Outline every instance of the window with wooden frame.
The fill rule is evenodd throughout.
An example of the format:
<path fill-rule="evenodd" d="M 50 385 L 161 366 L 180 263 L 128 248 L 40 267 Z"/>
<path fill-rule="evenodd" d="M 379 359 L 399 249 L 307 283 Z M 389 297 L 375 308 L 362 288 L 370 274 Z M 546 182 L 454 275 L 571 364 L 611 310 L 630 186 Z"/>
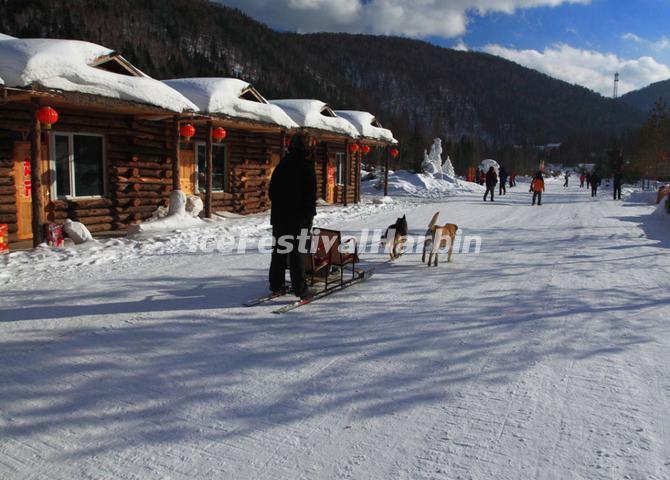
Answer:
<path fill-rule="evenodd" d="M 339 185 L 344 185 L 346 178 L 346 153 L 336 153 L 335 158 L 336 156 L 336 183 Z"/>
<path fill-rule="evenodd" d="M 227 190 L 227 174 L 228 170 L 226 145 L 214 145 L 212 147 L 212 192 L 223 192 Z M 197 150 L 196 175 L 196 191 L 201 192 L 206 192 L 206 143 L 199 143 L 195 145 Z"/>
<path fill-rule="evenodd" d="M 105 171 L 104 136 L 95 134 L 86 134 L 62 133 L 53 133 L 51 140 L 52 144 L 52 172 L 53 192 L 57 198 L 80 197 L 100 197 L 105 195 Z"/>

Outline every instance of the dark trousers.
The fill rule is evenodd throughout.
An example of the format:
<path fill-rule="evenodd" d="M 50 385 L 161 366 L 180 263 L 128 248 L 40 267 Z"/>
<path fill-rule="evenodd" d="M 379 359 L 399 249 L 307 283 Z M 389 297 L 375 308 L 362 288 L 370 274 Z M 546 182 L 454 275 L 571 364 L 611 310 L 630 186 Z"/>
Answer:
<path fill-rule="evenodd" d="M 569 183 L 568 179 L 565 179 L 564 187 L 568 187 L 568 181 Z"/>
<path fill-rule="evenodd" d="M 280 291 L 285 288 L 285 271 L 288 263 L 293 291 L 296 296 L 300 296 L 304 291 L 306 287 L 305 274 L 303 255 L 299 250 L 299 237 L 301 228 L 290 227 L 277 225 L 273 226 L 273 233 L 274 243 L 269 274 L 270 289 L 274 292 Z M 278 244 L 279 237 L 285 237 L 290 240 L 284 244 Z M 290 252 L 285 252 L 286 245 L 290 245 Z M 305 229 L 309 232 L 309 226 L 304 226 Z M 307 246 L 309 249 L 309 242 L 307 242 Z"/>
<path fill-rule="evenodd" d="M 533 196 L 532 205 L 536 205 L 536 200 L 538 203 L 538 205 L 541 205 L 542 192 L 533 192 Z"/>
<path fill-rule="evenodd" d="M 491 197 L 491 201 L 494 201 L 494 197 L 495 185 L 493 186 L 487 186 L 487 188 L 484 196 L 484 200 L 485 202 L 490 191 Z"/>
<path fill-rule="evenodd" d="M 505 182 L 501 181 L 500 183 L 499 190 L 499 195 L 507 194 L 506 193 L 506 180 Z"/>
<path fill-rule="evenodd" d="M 613 194 L 614 200 L 620 200 L 621 198 L 621 185 L 615 185 L 614 187 Z"/>
<path fill-rule="evenodd" d="M 596 197 L 597 196 L 597 192 L 598 186 L 596 185 L 592 185 L 591 188 L 591 195 L 592 197 Z"/>

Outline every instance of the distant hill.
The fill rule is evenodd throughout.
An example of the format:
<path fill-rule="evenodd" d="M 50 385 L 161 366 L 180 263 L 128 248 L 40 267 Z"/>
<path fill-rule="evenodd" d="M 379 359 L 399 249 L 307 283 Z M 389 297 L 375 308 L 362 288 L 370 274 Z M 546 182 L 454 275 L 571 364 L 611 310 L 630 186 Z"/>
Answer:
<path fill-rule="evenodd" d="M 645 112 L 651 111 L 655 101 L 660 98 L 664 99 L 666 103 L 670 103 L 670 79 L 654 83 L 644 88 L 626 94 L 620 97 L 620 101 Z"/>
<path fill-rule="evenodd" d="M 484 145 L 532 145 L 563 141 L 567 137 L 593 131 L 610 134 L 639 126 L 644 120 L 644 113 L 626 103 L 607 99 L 587 89 L 560 81 L 501 58 L 482 53 L 457 51 L 438 47 L 421 41 L 392 37 L 338 34 L 301 35 L 275 31 L 238 11 L 203 0 L 0 0 L 0 32 L 22 37 L 52 37 L 88 40 L 116 49 L 149 74 L 161 78 L 192 76 L 236 76 L 252 82 L 269 98 L 310 97 L 323 99 L 339 109 L 367 109 L 376 114 L 385 126 L 392 128 L 403 145 L 415 159 L 436 135 L 454 140 L 471 136 Z"/>

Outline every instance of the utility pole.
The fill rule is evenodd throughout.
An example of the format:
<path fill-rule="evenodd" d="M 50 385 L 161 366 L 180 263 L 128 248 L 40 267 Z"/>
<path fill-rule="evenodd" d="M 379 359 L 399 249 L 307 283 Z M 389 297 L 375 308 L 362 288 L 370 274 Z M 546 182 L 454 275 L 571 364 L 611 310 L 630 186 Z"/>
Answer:
<path fill-rule="evenodd" d="M 619 74 L 617 71 L 614 76 L 614 77 L 613 98 L 616 99 L 618 98 L 618 90 L 619 78 Z"/>

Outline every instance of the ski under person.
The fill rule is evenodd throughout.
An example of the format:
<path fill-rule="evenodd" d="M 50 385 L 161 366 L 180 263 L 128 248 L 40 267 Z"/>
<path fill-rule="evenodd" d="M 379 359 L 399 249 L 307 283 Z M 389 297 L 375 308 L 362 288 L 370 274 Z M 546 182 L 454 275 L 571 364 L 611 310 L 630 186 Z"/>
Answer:
<path fill-rule="evenodd" d="M 591 187 L 591 196 L 596 198 L 597 194 L 597 190 L 601 180 L 600 179 L 598 175 L 595 172 L 591 174 L 589 179 Z"/>
<path fill-rule="evenodd" d="M 496 185 L 498 181 L 498 177 L 495 171 L 494 167 L 491 166 L 486 174 L 485 178 L 486 186 L 486 191 L 484 197 L 485 202 L 490 191 L 491 197 L 490 201 L 493 202 L 494 200 L 494 193 Z"/>
<path fill-rule="evenodd" d="M 499 195 L 506 195 L 506 187 L 508 176 L 508 174 L 504 166 L 500 168 L 499 179 Z"/>
<path fill-rule="evenodd" d="M 531 186 L 529 191 L 533 193 L 532 205 L 536 205 L 536 200 L 538 205 L 542 205 L 542 194 L 545 190 L 545 185 L 542 173 L 540 170 L 534 176 L 531 182 Z"/>
<path fill-rule="evenodd" d="M 623 175 L 621 171 L 617 170 L 613 177 L 613 196 L 614 200 L 621 200 L 621 192 L 623 180 Z"/>
<path fill-rule="evenodd" d="M 294 295 L 303 299 L 314 295 L 314 290 L 308 287 L 305 278 L 303 256 L 298 246 L 305 243 L 311 229 L 313 218 L 316 214 L 316 177 L 314 167 L 314 151 L 312 135 L 306 132 L 300 132 L 292 137 L 287 153 L 282 159 L 272 174 L 269 189 L 269 197 L 271 201 L 271 223 L 274 243 L 269 274 L 270 288 L 273 294 L 281 294 L 285 292 L 285 272 L 288 261 L 290 265 L 290 277 Z M 281 237 L 286 242 L 278 242 Z"/>

